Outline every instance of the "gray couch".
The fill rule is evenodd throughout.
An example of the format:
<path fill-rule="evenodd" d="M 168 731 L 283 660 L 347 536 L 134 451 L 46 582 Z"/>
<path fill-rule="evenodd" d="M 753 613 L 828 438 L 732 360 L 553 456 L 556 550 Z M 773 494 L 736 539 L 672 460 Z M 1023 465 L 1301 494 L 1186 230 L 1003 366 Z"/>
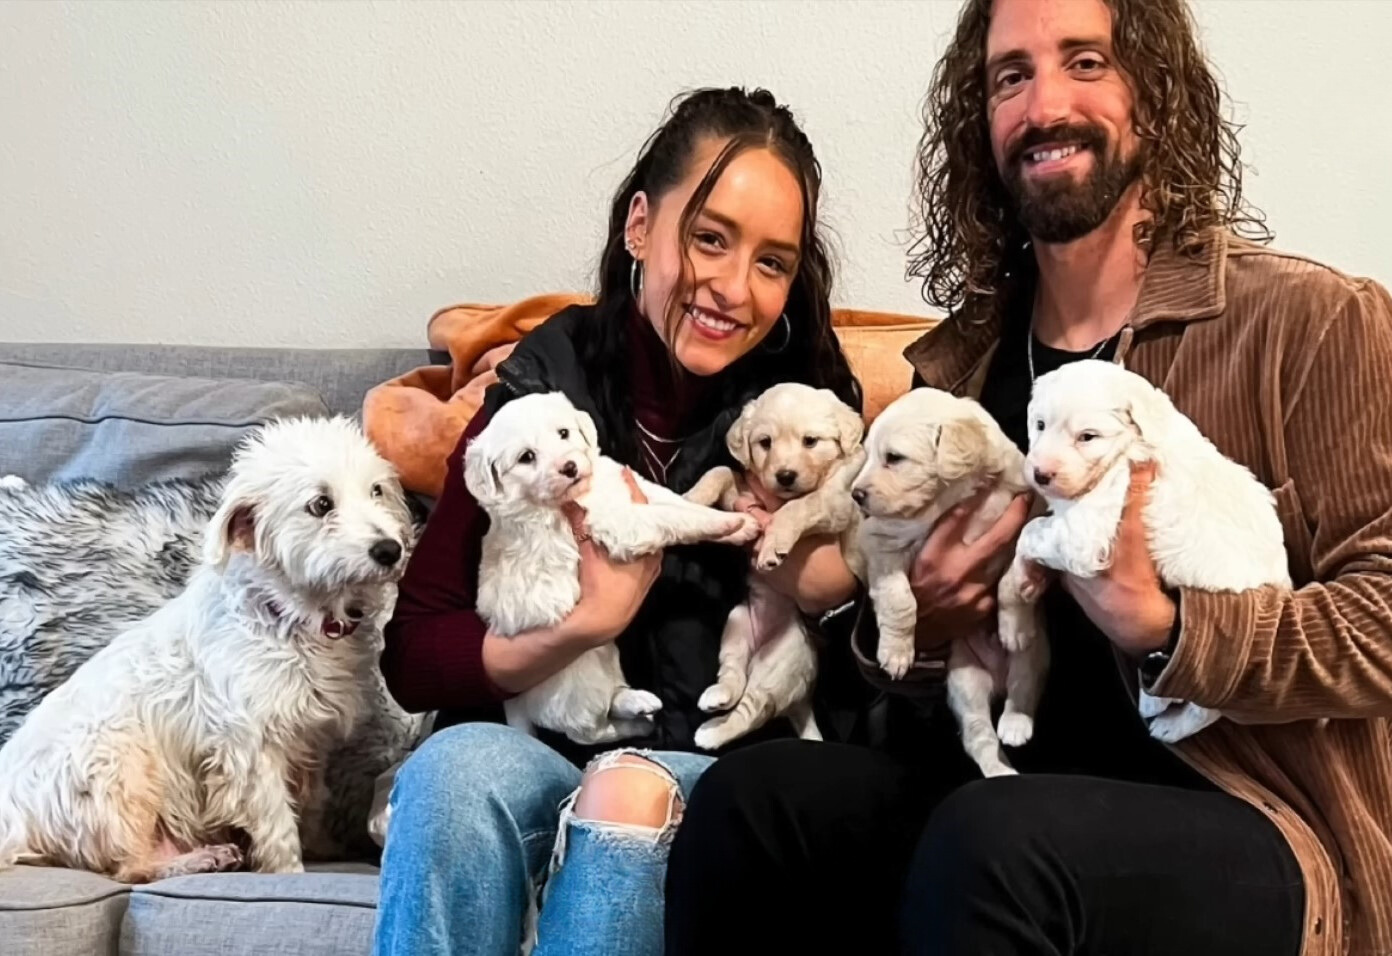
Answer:
<path fill-rule="evenodd" d="M 221 463 L 239 435 L 267 417 L 282 414 L 359 413 L 364 392 L 373 385 L 433 359 L 425 350 L 282 350 L 131 346 L 0 345 L 0 475 L 17 473 L 31 481 L 87 475 L 129 485 L 156 477 L 196 472 Z M 377 869 L 370 858 L 310 865 L 306 874 L 288 876 L 236 873 L 184 877 L 132 888 L 89 873 L 50 868 L 19 867 L 0 874 L 0 955 L 120 954 L 134 955 L 341 954 L 370 952 L 377 897 Z"/>

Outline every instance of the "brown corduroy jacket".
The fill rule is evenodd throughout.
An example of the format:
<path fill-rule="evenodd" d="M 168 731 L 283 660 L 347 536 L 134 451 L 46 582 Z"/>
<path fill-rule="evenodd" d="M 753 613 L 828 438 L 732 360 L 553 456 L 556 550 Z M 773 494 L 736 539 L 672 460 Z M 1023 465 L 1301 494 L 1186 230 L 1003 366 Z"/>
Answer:
<path fill-rule="evenodd" d="M 1300 863 L 1306 886 L 1304 956 L 1392 954 L 1392 296 L 1374 281 L 1349 277 L 1312 261 L 1217 232 L 1198 258 L 1157 248 L 1117 350 L 1117 360 L 1164 390 L 1224 454 L 1249 467 L 1275 494 L 1297 590 L 1284 594 L 1263 590 L 1234 595 L 1181 591 L 1181 636 L 1170 663 L 1153 693 L 1218 709 L 1228 718 L 1175 747 L 1178 753 L 1219 786 L 1264 811 L 1285 836 Z M 933 329 L 904 353 L 928 385 L 976 397 L 1000 328 L 959 315 Z M 944 660 L 922 659 L 903 681 L 891 682 L 875 665 L 862 637 L 856 652 L 867 679 L 890 691 L 912 694 L 929 692 L 944 679 Z M 1118 659 L 1135 692 L 1135 669 Z"/>

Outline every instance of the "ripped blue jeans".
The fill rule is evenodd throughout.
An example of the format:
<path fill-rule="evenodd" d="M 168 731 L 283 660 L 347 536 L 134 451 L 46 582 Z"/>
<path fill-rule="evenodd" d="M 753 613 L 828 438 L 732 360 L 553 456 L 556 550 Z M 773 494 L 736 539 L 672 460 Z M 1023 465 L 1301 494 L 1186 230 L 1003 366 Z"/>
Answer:
<path fill-rule="evenodd" d="M 663 894 L 668 850 L 680 807 L 711 758 L 699 754 L 633 751 L 657 764 L 653 772 L 670 774 L 677 786 L 667 825 L 659 829 L 576 820 L 570 809 L 583 775 L 572 763 L 536 739 L 499 724 L 477 723 L 452 726 L 433 734 L 399 769 L 390 796 L 391 815 L 384 852 L 374 953 L 380 956 L 512 956 L 529 949 L 536 956 L 660 956 L 663 949 Z M 596 771 L 612 757 L 607 755 L 595 763 Z"/>

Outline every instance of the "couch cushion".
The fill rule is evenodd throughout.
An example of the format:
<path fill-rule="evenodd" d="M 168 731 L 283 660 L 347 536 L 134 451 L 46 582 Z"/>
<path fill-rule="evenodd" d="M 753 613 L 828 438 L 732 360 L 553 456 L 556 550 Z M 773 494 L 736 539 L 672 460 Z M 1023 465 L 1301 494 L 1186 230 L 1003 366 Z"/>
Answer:
<path fill-rule="evenodd" d="M 863 416 L 867 424 L 873 421 L 889 404 L 909 390 L 915 370 L 902 353 L 905 349 L 932 329 L 933 323 L 925 320 L 883 325 L 863 324 L 837 326 L 834 330 L 853 372 L 861 384 L 864 393 Z"/>
<path fill-rule="evenodd" d="M 271 875 L 251 873 L 226 873 L 175 878 L 133 888 L 120 935 L 122 956 L 221 956 L 293 954 L 333 956 L 371 952 L 378 894 L 377 869 L 366 865 L 340 864 L 309 867 L 305 874 Z"/>
<path fill-rule="evenodd" d="M 95 874 L 59 868 L 21 866 L 0 872 L 0 950 L 7 956 L 48 956 L 61 953 L 88 954 L 115 954 L 122 920 L 129 896 L 128 887 Z"/>
<path fill-rule="evenodd" d="M 128 490 L 162 478 L 190 478 L 226 467 L 232 448 L 250 429 L 274 417 L 329 414 L 322 398 L 306 386 L 290 383 L 169 376 L 123 372 L 106 372 L 0 363 L 0 475 L 16 474 L 34 484 L 55 480 L 91 477 Z"/>

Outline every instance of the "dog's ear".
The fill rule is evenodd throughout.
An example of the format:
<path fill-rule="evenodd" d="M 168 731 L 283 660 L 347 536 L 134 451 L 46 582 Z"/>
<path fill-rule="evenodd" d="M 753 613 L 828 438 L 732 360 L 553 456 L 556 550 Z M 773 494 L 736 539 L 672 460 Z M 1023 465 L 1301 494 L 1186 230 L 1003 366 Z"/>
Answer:
<path fill-rule="evenodd" d="M 597 450 L 598 446 L 597 430 L 593 418 L 587 413 L 577 409 L 575 414 L 577 427 L 582 438 L 588 446 Z"/>
<path fill-rule="evenodd" d="M 822 390 L 834 400 L 834 421 L 837 431 L 837 440 L 843 457 L 850 455 L 861 442 L 864 436 L 865 427 L 863 417 L 837 398 L 831 390 Z"/>
<path fill-rule="evenodd" d="M 228 494 L 226 499 L 211 518 L 207 527 L 203 546 L 205 563 L 218 568 L 223 567 L 234 551 L 256 551 L 257 518 L 253 502 L 242 496 Z"/>
<path fill-rule="evenodd" d="M 726 432 L 726 443 L 729 453 L 743 468 L 748 469 L 751 465 L 752 458 L 749 440 L 749 433 L 753 419 L 757 400 L 752 400 L 744 405 L 739 416 Z"/>
<path fill-rule="evenodd" d="M 476 439 L 470 442 L 466 448 L 463 461 L 463 475 L 466 487 L 476 500 L 482 504 L 491 503 L 497 500 L 501 494 L 501 480 L 494 461 L 483 443 Z"/>
<path fill-rule="evenodd" d="M 936 443 L 936 461 L 939 475 L 945 481 L 955 481 L 969 476 L 979 468 L 990 442 L 990 437 L 984 424 L 972 418 L 961 418 L 947 421 L 939 427 Z"/>
<path fill-rule="evenodd" d="M 1147 384 L 1130 389 L 1124 410 L 1143 441 L 1150 446 L 1162 443 L 1174 410 L 1173 406 L 1165 393 Z"/>

